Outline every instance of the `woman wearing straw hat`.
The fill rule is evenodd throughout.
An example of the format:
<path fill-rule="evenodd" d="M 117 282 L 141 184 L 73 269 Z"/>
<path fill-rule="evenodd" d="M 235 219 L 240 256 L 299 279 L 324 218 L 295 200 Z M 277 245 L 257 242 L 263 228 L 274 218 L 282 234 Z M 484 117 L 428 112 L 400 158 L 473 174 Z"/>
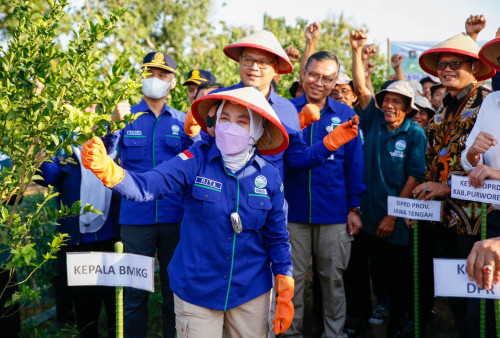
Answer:
<path fill-rule="evenodd" d="M 99 139 L 95 138 L 84 146 L 82 160 L 107 186 L 129 198 L 142 201 L 173 193 L 182 193 L 184 197 L 184 213 L 181 229 L 181 239 L 169 267 L 169 278 L 175 297 L 177 335 L 183 337 L 222 337 L 223 327 L 228 336 L 249 337 L 266 337 L 269 331 L 268 322 L 273 274 L 278 295 L 274 322 L 274 333 L 281 334 L 288 328 L 293 318 L 292 298 L 294 286 L 289 240 L 286 228 L 286 215 L 283 209 L 284 195 L 279 170 L 260 156 L 264 154 L 275 154 L 284 150 L 288 144 L 288 135 L 266 99 L 257 89 L 249 87 L 207 95 L 195 101 L 192 107 L 192 114 L 204 131 L 215 137 L 215 144 L 199 142 L 189 150 L 145 173 L 126 172 L 107 157 Z"/>

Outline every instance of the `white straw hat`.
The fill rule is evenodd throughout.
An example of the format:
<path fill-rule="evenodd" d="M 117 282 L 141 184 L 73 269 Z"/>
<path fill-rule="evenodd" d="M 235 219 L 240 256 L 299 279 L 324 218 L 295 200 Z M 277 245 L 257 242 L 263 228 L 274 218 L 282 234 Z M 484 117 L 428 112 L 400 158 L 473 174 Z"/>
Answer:
<path fill-rule="evenodd" d="M 224 47 L 223 51 L 228 57 L 238 62 L 240 61 L 241 54 L 244 48 L 253 48 L 265 51 L 275 55 L 278 59 L 278 74 L 285 74 L 293 72 L 293 67 L 286 53 L 274 35 L 270 31 L 262 30 L 239 40 Z"/>
<path fill-rule="evenodd" d="M 492 40 L 488 42 L 483 46 L 479 52 L 479 56 L 480 60 L 491 67 L 495 68 L 498 71 L 500 71 L 500 38 Z"/>
<path fill-rule="evenodd" d="M 219 92 L 202 97 L 193 102 L 191 109 L 193 116 L 203 130 L 210 133 L 207 127 L 207 118 L 209 115 L 213 116 L 219 104 L 224 100 L 228 100 L 232 102 L 249 108 L 266 119 L 264 123 L 264 133 L 257 141 L 256 145 L 261 155 L 270 155 L 277 154 L 283 151 L 287 148 L 289 142 L 289 138 L 284 126 L 281 123 L 278 117 L 262 93 L 256 87 L 245 87 L 241 88 Z"/>
<path fill-rule="evenodd" d="M 469 36 L 463 33 L 460 33 L 432 47 L 420 55 L 419 62 L 421 68 L 428 73 L 437 77 L 437 63 L 441 53 L 453 53 L 470 57 L 479 60 L 478 54 L 480 49 L 476 42 Z M 485 80 L 492 77 L 495 73 L 494 69 L 487 65 L 481 61 L 479 69 L 476 75 L 476 79 L 479 81 Z"/>

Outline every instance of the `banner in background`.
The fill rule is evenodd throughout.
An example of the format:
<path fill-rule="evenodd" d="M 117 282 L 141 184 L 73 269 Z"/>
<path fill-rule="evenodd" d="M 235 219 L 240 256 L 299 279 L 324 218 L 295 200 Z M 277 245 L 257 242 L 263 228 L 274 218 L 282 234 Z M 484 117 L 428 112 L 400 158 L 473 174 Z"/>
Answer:
<path fill-rule="evenodd" d="M 425 77 L 429 76 L 426 72 L 422 70 L 420 66 L 418 61 L 421 54 L 437 43 L 435 42 L 411 42 L 395 41 L 391 41 L 391 55 L 397 54 L 401 54 L 404 56 L 402 64 L 402 69 L 407 79 L 414 79 L 419 80 Z M 391 68 L 391 73 L 395 72 Z M 390 61 L 390 55 L 389 58 Z"/>
<path fill-rule="evenodd" d="M 429 49 L 440 42 L 425 42 L 395 41 L 391 41 L 390 50 L 391 48 L 391 55 L 397 54 L 401 54 L 404 56 L 402 65 L 402 69 L 406 78 L 419 80 L 430 75 L 421 69 L 418 61 L 421 54 L 425 51 Z M 487 41 L 477 41 L 477 42 L 480 47 Z M 391 74 L 395 73 L 394 72 L 391 66 Z M 391 56 L 388 56 L 389 63 Z"/>

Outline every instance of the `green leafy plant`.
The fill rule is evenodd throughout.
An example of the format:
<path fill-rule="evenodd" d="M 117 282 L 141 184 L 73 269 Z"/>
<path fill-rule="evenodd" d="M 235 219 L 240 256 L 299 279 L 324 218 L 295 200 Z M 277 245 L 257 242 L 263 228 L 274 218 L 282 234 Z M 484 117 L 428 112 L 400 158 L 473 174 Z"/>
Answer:
<path fill-rule="evenodd" d="M 59 41 L 66 31 L 60 24 L 67 21 L 67 0 L 48 1 L 46 6 L 34 5 L 31 1 L 12 0 L 9 12 L 9 38 L 6 47 L 0 48 L 0 151 L 11 158 L 12 166 L 0 171 L 0 229 L 2 258 L 0 268 L 10 271 L 11 277 L 17 269 L 29 270 L 18 282 L 20 289 L 12 298 L 12 302 L 32 299 L 38 296 L 25 282 L 49 260 L 55 258 L 55 254 L 64 242 L 66 234 L 57 233 L 39 249 L 33 235 L 45 224 L 55 224 L 57 219 L 80 214 L 80 202 L 70 207 L 61 205 L 58 210 L 48 207 L 48 202 L 58 194 L 50 188 L 45 194 L 42 201 L 37 203 L 34 211 L 25 214 L 19 207 L 23 195 L 31 181 L 39 178 L 37 171 L 41 164 L 62 151 L 71 152 L 71 147 L 80 144 L 95 134 L 102 135 L 106 133 L 110 118 L 110 113 L 118 102 L 132 96 L 139 86 L 128 74 L 135 74 L 126 53 L 115 53 L 112 67 L 101 67 L 109 57 L 98 48 L 113 32 L 116 25 L 126 13 L 126 9 L 121 8 L 97 14 L 90 19 L 73 22 L 67 45 L 63 46 Z M 86 205 L 83 212 L 95 211 L 92 206 Z M 97 104 L 97 110 L 86 109 Z"/>

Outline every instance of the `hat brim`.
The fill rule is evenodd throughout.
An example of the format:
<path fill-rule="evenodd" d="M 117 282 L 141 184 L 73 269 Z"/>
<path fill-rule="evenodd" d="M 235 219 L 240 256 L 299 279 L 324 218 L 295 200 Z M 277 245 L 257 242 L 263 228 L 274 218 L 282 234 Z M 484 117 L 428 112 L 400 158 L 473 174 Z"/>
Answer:
<path fill-rule="evenodd" d="M 182 84 L 184 85 L 188 85 L 186 84 L 193 83 L 199 85 L 203 82 L 207 82 L 209 80 L 202 78 L 189 78 Z"/>
<path fill-rule="evenodd" d="M 479 57 L 481 61 L 500 72 L 500 38 L 497 38 L 490 41 L 485 44 L 481 49 L 479 53 Z"/>
<path fill-rule="evenodd" d="M 437 70 L 437 64 L 440 54 L 445 53 L 452 53 L 467 56 L 480 61 L 480 66 L 476 76 L 477 81 L 482 81 L 490 78 L 495 75 L 495 70 L 481 61 L 475 53 L 459 49 L 453 48 L 433 48 L 435 49 L 430 49 L 422 53 L 419 59 L 419 63 L 422 69 L 429 74 L 438 77 Z"/>
<path fill-rule="evenodd" d="M 153 68 L 158 68 L 163 69 L 175 74 L 178 72 L 174 69 L 165 65 L 160 65 L 156 63 L 145 63 L 141 66 L 144 68 L 144 67 Z"/>
<path fill-rule="evenodd" d="M 395 93 L 401 95 L 406 98 L 410 100 L 410 106 L 413 110 L 409 112 L 406 114 L 410 114 L 418 112 L 419 108 L 415 105 L 414 98 L 406 95 L 399 91 L 391 89 L 392 88 L 387 88 L 380 91 L 375 95 L 375 99 L 378 106 L 380 108 L 382 107 L 382 103 L 384 98 L 387 93 Z"/>
<path fill-rule="evenodd" d="M 278 74 L 287 74 L 293 72 L 293 66 L 290 61 L 285 59 L 271 49 L 264 46 L 258 44 L 246 43 L 234 43 L 236 44 L 231 44 L 225 47 L 223 50 L 226 56 L 235 61 L 239 63 L 241 54 L 244 48 L 253 48 L 265 51 L 270 53 L 274 55 L 278 58 Z"/>
<path fill-rule="evenodd" d="M 191 109 L 193 116 L 200 126 L 205 132 L 208 132 L 206 122 L 210 108 L 214 105 L 220 103 L 224 100 L 228 100 L 232 102 L 249 108 L 263 117 L 267 120 L 264 126 L 264 133 L 257 142 L 256 146 L 261 155 L 274 155 L 282 152 L 288 147 L 289 141 L 288 133 L 277 117 L 272 115 L 268 112 L 260 107 L 253 104 L 240 97 L 227 94 L 230 90 L 226 92 L 221 92 L 204 96 L 193 102 Z"/>

